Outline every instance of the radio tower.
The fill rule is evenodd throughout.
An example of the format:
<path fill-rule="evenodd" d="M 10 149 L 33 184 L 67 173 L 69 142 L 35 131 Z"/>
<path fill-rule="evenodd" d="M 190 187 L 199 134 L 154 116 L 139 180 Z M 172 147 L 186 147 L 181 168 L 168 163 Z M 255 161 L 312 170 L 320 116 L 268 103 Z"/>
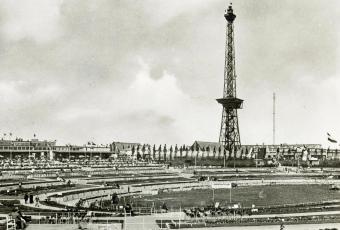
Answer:
<path fill-rule="evenodd" d="M 222 104 L 223 108 L 221 126 L 220 131 L 219 142 L 223 145 L 224 149 L 230 152 L 235 151 L 240 148 L 241 144 L 240 137 L 238 120 L 237 109 L 242 109 L 243 100 L 236 97 L 236 83 L 235 62 L 234 39 L 234 30 L 233 23 L 236 17 L 236 16 L 233 12 L 232 5 L 230 4 L 224 16 L 227 21 L 226 30 L 226 41 L 225 56 L 224 79 L 224 83 L 223 98 L 217 99 L 218 103 Z"/>

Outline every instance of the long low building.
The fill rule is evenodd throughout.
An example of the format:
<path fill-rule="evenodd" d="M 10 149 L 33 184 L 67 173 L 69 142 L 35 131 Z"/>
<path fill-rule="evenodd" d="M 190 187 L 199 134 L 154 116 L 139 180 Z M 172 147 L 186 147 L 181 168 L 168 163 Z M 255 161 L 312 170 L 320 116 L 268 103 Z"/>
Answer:
<path fill-rule="evenodd" d="M 279 158 L 294 159 L 300 159 L 304 161 L 316 161 L 322 159 L 340 159 L 340 150 L 336 149 L 324 149 L 321 144 L 287 144 L 267 145 L 263 144 L 261 145 L 242 145 L 240 149 L 237 153 L 228 153 L 229 156 L 234 154 L 235 158 L 240 158 L 245 157 L 245 158 L 268 159 Z M 195 141 L 191 147 L 192 151 L 199 152 L 213 152 L 217 154 L 223 152 L 223 145 L 217 142 Z"/>
<path fill-rule="evenodd" d="M 268 145 L 263 144 L 261 145 L 257 145 L 259 144 L 253 145 L 242 145 L 242 147 L 247 148 L 251 148 L 256 149 L 265 148 L 270 150 L 271 151 L 275 150 L 276 151 L 279 149 L 288 149 L 301 148 L 318 149 L 322 148 L 322 145 L 320 144 L 288 144 L 284 143 L 286 144 Z M 215 148 L 217 152 L 218 148 L 223 148 L 223 145 L 217 142 L 196 141 L 195 141 L 194 142 L 192 145 L 192 146 L 196 151 L 196 149 L 205 150 L 210 148 L 211 149 Z"/>
<path fill-rule="evenodd" d="M 110 157 L 114 153 L 111 149 L 110 145 L 102 146 L 97 146 L 92 143 L 85 145 L 81 146 L 73 145 L 68 145 L 60 146 L 56 145 L 56 141 L 51 141 L 34 139 L 28 140 L 18 139 L 13 140 L 0 140 L 0 158 L 14 159 L 19 158 L 42 158 L 49 159 L 78 157 L 87 157 L 91 158 L 95 157 L 106 158 Z"/>

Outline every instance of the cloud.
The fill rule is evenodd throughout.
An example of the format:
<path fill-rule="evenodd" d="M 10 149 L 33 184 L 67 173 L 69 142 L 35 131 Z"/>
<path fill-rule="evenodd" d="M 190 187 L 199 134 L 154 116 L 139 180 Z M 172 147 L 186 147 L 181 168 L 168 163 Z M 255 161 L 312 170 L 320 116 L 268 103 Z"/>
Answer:
<path fill-rule="evenodd" d="M 18 41 L 24 39 L 31 39 L 37 42 L 47 42 L 57 38 L 60 33 L 60 29 L 58 25 L 60 14 L 60 6 L 62 2 L 61 0 L 53 0 L 49 1 L 39 0 L 28 1 L 12 0 L 6 0 L 1 2 L 1 8 L 3 16 L 5 22 L 2 26 L 2 33 L 11 41 Z"/>
<path fill-rule="evenodd" d="M 3 102 L 11 102 L 13 98 L 19 97 L 18 96 L 16 88 L 19 83 L 20 85 L 20 82 L 11 82 L 1 81 L 0 84 L 0 97 L 1 97 Z"/>
<path fill-rule="evenodd" d="M 179 15 L 186 14 L 190 13 L 194 11 L 199 10 L 206 7 L 206 1 L 204 0 L 188 0 L 184 1 L 180 0 L 165 1 L 161 2 L 156 0 L 146 0 L 145 3 L 146 8 L 146 12 L 149 13 L 150 17 L 152 18 L 152 22 L 159 26 L 163 25 L 163 24 L 168 22 L 174 18 L 178 17 Z M 210 4 L 214 4 L 218 1 L 215 0 L 214 1 L 210 1 Z"/>
<path fill-rule="evenodd" d="M 198 136 L 194 130 L 201 130 L 204 125 L 198 121 L 204 122 L 201 118 L 206 112 L 197 108 L 197 102 L 179 88 L 177 78 L 164 70 L 160 78 L 156 79 L 152 78 L 150 74 L 150 66 L 139 58 L 141 67 L 133 82 L 126 90 L 119 92 L 120 96 L 115 99 L 116 109 L 120 114 L 117 120 L 124 121 L 124 126 L 130 127 L 120 134 L 128 139 L 137 140 L 142 142 L 146 141 L 152 143 L 178 143 L 191 142 L 193 137 Z M 120 125 L 118 122 L 116 126 Z"/>

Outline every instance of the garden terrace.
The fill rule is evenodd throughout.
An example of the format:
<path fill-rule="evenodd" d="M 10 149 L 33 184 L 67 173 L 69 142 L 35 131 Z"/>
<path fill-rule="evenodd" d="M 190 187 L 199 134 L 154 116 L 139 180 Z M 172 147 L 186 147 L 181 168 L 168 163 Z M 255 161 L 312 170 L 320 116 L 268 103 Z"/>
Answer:
<path fill-rule="evenodd" d="M 108 179 L 103 180 L 94 182 L 90 182 L 88 183 L 93 184 L 100 185 L 106 182 L 109 186 L 112 184 L 118 183 L 118 181 L 120 185 L 132 184 L 137 183 L 144 183 L 142 184 L 151 183 L 155 183 L 170 182 L 175 181 L 173 182 L 180 181 L 193 181 L 193 179 L 189 179 L 180 177 L 137 177 L 132 177 L 126 178 L 128 177 L 121 177 L 123 178 L 112 179 L 108 180 Z"/>
<path fill-rule="evenodd" d="M 29 188 L 33 188 L 35 186 L 40 186 L 44 185 L 45 187 L 48 186 L 56 184 L 66 183 L 65 182 L 61 182 L 56 180 L 52 181 L 39 181 L 25 182 L 20 182 L 21 183 L 22 183 L 22 187 Z M 16 182 L 18 183 L 1 184 L 0 186 L 0 190 L 4 190 L 13 188 L 16 189 L 19 187 L 19 182 Z"/>
<path fill-rule="evenodd" d="M 96 166 L 92 166 L 89 168 L 95 171 L 96 169 L 101 170 L 103 169 L 112 170 L 112 167 L 116 167 L 117 172 L 118 171 L 137 170 L 151 170 L 149 171 L 156 170 L 163 170 L 164 172 L 164 167 L 162 166 L 112 166 L 102 167 Z"/>
<path fill-rule="evenodd" d="M 115 187 L 100 187 L 96 188 L 92 188 L 79 190 L 66 192 L 63 192 L 49 196 L 49 199 L 60 204 L 68 204 L 69 201 L 80 199 L 85 199 L 94 197 L 99 196 L 105 196 L 109 195 L 113 193 L 120 193 L 127 192 L 126 189 L 118 189 Z"/>
<path fill-rule="evenodd" d="M 62 192 L 59 194 L 55 194 L 50 196 L 51 198 L 56 197 L 62 197 L 70 195 L 74 195 L 76 194 L 88 192 L 99 191 L 107 190 L 118 189 L 115 187 L 98 187 L 94 188 L 91 188 L 84 190 L 71 191 L 67 192 Z"/>
<path fill-rule="evenodd" d="M 114 174 L 115 171 L 117 175 L 126 174 L 138 174 L 151 173 L 155 174 L 156 173 L 163 173 L 166 171 L 163 169 L 133 169 L 135 168 L 120 170 L 113 171 L 112 167 L 111 169 L 103 170 L 92 170 L 84 171 L 91 175 L 101 175 Z"/>
<path fill-rule="evenodd" d="M 168 181 L 153 183 L 154 182 L 150 183 L 145 183 L 133 185 L 133 187 L 137 187 L 135 188 L 141 187 L 158 186 L 158 185 L 162 187 L 164 186 L 162 185 L 168 185 L 185 184 L 199 184 L 195 181 L 191 180 L 186 180 L 184 181 L 172 181 L 168 182 Z M 200 183 L 198 183 L 202 185 L 204 184 Z"/>
<path fill-rule="evenodd" d="M 67 191 L 67 190 L 83 188 L 88 188 L 88 186 L 81 185 L 75 184 L 70 184 L 70 185 L 63 183 L 52 183 L 54 184 L 43 185 L 45 186 L 27 187 L 23 188 L 19 189 L 20 188 L 14 188 L 7 190 L 1 190 L 0 193 L 1 195 L 6 196 L 20 196 L 26 193 L 30 193 L 39 194 L 50 192 Z"/>
<path fill-rule="evenodd" d="M 39 181 L 39 180 L 23 177 L 15 178 L 7 177 L 2 179 L 0 176 L 0 184 L 1 182 L 0 186 L 5 184 L 9 184 L 10 185 L 15 183 L 18 184 L 19 182 L 28 181 Z"/>
<path fill-rule="evenodd" d="M 131 173 L 132 172 L 127 173 L 123 173 L 118 171 L 114 171 L 110 170 L 109 172 L 97 172 L 93 175 L 91 171 L 83 171 L 75 173 L 59 173 L 59 177 L 60 176 L 65 179 L 73 178 L 76 179 L 80 179 L 88 181 L 100 179 L 103 181 L 108 180 L 113 180 L 117 178 L 124 178 L 140 176 L 156 176 L 154 175 L 161 176 L 175 176 L 178 174 L 162 172 L 157 174 L 153 173 L 148 173 L 150 172 L 144 173 L 135 173 L 137 172 Z M 55 178 L 55 176 L 51 177 L 46 177 L 49 178 Z M 88 176 L 91 175 L 91 177 Z"/>
<path fill-rule="evenodd" d="M 44 212 L 48 212 L 51 210 L 47 210 L 39 208 L 29 206 L 21 205 L 19 200 L 1 200 L 0 198 L 0 203 L 3 205 L 0 205 L 0 213 L 7 214 L 11 213 L 17 206 L 26 216 L 28 213 L 29 212 L 38 212 L 42 213 Z"/>
<path fill-rule="evenodd" d="M 107 179 L 132 178 L 137 178 L 135 177 L 142 178 L 146 178 L 150 177 L 155 178 L 160 177 L 158 178 L 169 177 L 178 177 L 178 174 L 172 173 L 156 173 L 158 174 L 152 173 L 133 173 L 135 172 L 125 174 L 121 174 L 118 172 L 112 172 L 114 173 L 99 175 L 95 175 L 95 176 L 91 178 L 87 178 L 86 180 L 94 180 L 95 178 L 104 179 L 106 178 Z"/>
<path fill-rule="evenodd" d="M 22 180 L 27 178 L 26 176 L 22 175 L 5 174 L 3 174 L 0 172 L 2 175 L 0 175 L 0 181 L 4 181 L 9 179 L 12 180 Z"/>
<path fill-rule="evenodd" d="M 48 172 L 49 171 L 53 171 L 70 170 L 79 169 L 79 167 L 47 167 L 41 167 L 32 166 L 28 167 L 14 167 L 2 169 L 1 168 L 2 172 L 23 171 L 29 171 L 29 173 L 32 169 L 37 170 L 44 170 Z"/>

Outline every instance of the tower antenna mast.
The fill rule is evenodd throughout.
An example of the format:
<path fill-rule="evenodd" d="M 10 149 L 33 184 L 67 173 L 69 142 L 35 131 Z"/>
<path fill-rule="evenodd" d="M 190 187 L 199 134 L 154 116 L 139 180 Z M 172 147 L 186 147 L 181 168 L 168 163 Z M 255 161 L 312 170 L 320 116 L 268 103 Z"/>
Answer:
<path fill-rule="evenodd" d="M 276 135 L 275 137 L 276 133 L 276 95 L 274 91 L 273 96 L 273 145 L 275 145 L 276 141 Z"/>

